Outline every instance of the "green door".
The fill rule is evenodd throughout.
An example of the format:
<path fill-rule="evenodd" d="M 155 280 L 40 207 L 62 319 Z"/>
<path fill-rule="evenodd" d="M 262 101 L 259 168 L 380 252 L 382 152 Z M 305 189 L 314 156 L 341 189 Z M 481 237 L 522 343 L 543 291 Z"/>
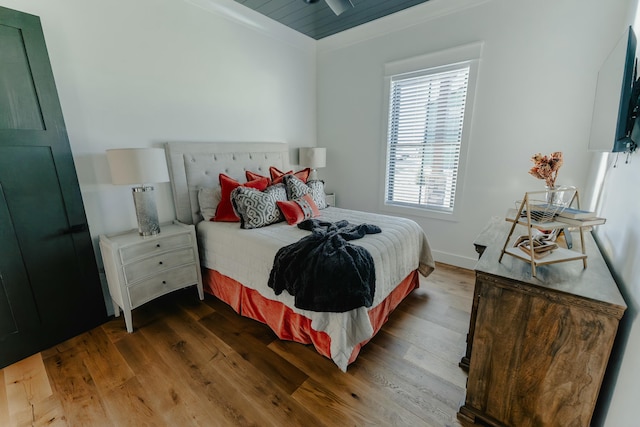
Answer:
<path fill-rule="evenodd" d="M 99 325 L 106 320 L 106 311 L 90 236 L 68 139 L 39 18 L 35 16 L 0 7 L 0 368 Z"/>

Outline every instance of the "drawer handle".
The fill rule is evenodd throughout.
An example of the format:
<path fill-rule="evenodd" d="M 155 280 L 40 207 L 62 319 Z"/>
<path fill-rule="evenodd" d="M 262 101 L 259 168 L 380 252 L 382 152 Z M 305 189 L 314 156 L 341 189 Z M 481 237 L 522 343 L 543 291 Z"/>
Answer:
<path fill-rule="evenodd" d="M 156 243 L 156 247 L 159 248 L 162 246 L 158 243 L 157 245 Z"/>
<path fill-rule="evenodd" d="M 164 263 L 161 261 L 160 260 L 159 265 L 162 265 Z"/>
<path fill-rule="evenodd" d="M 167 282 L 163 280 L 162 283 L 162 284 L 166 284 Z"/>

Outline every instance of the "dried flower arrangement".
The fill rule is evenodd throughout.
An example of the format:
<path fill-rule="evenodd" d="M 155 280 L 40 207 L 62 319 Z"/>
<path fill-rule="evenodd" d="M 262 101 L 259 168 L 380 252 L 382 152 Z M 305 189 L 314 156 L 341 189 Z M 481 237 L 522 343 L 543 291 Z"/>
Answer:
<path fill-rule="evenodd" d="M 544 180 L 548 188 L 554 188 L 558 172 L 563 163 L 563 156 L 562 152 L 554 152 L 547 156 L 543 156 L 540 152 L 531 157 L 534 165 L 528 173 L 537 178 Z"/>

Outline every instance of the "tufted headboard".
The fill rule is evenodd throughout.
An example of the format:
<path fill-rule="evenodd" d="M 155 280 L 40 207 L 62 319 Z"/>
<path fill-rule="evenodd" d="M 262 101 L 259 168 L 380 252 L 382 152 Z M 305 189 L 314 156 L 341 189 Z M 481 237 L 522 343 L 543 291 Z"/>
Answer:
<path fill-rule="evenodd" d="M 219 186 L 219 174 L 224 173 L 241 182 L 245 182 L 245 170 L 269 176 L 269 166 L 274 166 L 281 170 L 289 170 L 289 149 L 287 144 L 283 143 L 196 143 L 170 142 L 165 144 L 165 149 L 169 170 L 177 220 L 189 224 L 195 224 L 202 220 L 198 202 L 198 189 L 203 188 L 214 188 Z"/>

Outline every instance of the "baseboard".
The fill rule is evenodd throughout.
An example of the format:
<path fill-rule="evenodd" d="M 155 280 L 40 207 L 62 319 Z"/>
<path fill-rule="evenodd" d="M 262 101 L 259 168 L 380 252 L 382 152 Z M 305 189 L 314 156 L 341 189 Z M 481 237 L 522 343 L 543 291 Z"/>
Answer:
<path fill-rule="evenodd" d="M 439 262 L 467 269 L 472 270 L 474 269 L 477 262 L 477 258 L 471 258 L 444 252 L 432 250 L 432 254 L 436 262 Z"/>

